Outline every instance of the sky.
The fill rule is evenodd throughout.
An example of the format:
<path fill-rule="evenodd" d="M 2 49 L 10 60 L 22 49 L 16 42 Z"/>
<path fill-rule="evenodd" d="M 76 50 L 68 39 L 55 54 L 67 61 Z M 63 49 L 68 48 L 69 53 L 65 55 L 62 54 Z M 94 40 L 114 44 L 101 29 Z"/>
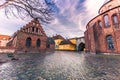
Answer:
<path fill-rule="evenodd" d="M 42 24 L 42 26 L 47 35 L 48 36 L 52 36 L 58 34 L 62 35 L 63 37 L 68 38 L 80 37 L 84 36 L 84 31 L 86 30 L 86 26 L 89 21 L 93 18 L 98 15 L 98 11 L 101 6 L 102 6 L 105 1 L 106 0 L 55 0 L 55 3 L 57 7 L 57 11 L 54 16 L 54 20 L 50 23 L 52 24 L 45 24 L 47 25 Z M 24 20 L 18 19 L 14 17 L 12 17 L 8 19 L 5 15 L 3 10 L 1 8 L 0 13 L 0 34 L 11 35 L 16 31 L 20 29 L 20 27 L 22 27 L 30 21 L 31 20 Z"/>

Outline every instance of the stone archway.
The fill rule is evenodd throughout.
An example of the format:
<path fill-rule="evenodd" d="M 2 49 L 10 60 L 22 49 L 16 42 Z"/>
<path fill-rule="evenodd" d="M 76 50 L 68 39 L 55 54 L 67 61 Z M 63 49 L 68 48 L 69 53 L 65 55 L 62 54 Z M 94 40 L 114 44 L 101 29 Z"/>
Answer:
<path fill-rule="evenodd" d="M 85 45 L 83 42 L 79 44 L 78 47 L 78 51 L 84 51 Z"/>

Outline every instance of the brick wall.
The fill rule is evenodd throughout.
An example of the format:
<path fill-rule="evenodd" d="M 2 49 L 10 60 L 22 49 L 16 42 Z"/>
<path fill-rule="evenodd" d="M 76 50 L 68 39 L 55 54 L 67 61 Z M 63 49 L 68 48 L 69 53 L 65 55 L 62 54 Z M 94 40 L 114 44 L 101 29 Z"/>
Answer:
<path fill-rule="evenodd" d="M 120 32 L 120 6 L 113 8 L 109 10 L 106 10 L 106 12 L 100 14 L 94 18 L 90 21 L 89 22 L 87 25 L 86 29 L 87 27 L 87 29 L 84 34 L 85 34 L 85 43 L 86 49 L 92 52 L 101 52 L 116 53 L 120 53 L 120 34 L 119 36 Z M 111 35 L 113 39 L 114 47 L 114 49 L 110 49 L 108 48 L 108 44 L 106 38 L 108 35 Z M 111 26 L 107 27 L 105 25 L 104 16 L 107 15 L 108 15 L 108 17 L 110 25 Z M 114 25 L 113 21 L 113 17 L 111 16 L 116 15 L 118 20 L 118 24 L 116 25 Z M 98 23 L 98 21 L 101 21 L 102 23 L 102 27 L 100 30 Z M 117 2 L 117 5 L 120 5 L 120 3 L 118 4 Z M 112 0 L 111 3 L 109 4 L 112 4 Z M 114 3 L 115 5 L 115 0 Z M 95 24 L 97 25 L 92 25 Z"/>

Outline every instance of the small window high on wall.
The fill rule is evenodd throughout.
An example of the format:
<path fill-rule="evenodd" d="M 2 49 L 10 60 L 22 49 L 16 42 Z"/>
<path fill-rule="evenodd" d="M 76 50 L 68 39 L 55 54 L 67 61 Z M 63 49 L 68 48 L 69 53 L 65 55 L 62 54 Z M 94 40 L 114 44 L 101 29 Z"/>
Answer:
<path fill-rule="evenodd" d="M 104 17 L 105 27 L 110 27 L 110 25 L 108 15 L 105 15 Z"/>
<path fill-rule="evenodd" d="M 114 44 L 113 39 L 111 35 L 109 35 L 105 38 L 107 39 L 107 43 L 108 49 L 114 49 Z"/>

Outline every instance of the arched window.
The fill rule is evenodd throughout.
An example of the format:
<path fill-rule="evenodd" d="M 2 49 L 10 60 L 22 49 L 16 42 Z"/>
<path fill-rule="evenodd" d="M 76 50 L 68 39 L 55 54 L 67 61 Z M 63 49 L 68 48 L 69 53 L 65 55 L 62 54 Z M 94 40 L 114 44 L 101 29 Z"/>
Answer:
<path fill-rule="evenodd" d="M 109 35 L 105 38 L 107 39 L 107 44 L 109 49 L 114 49 L 114 45 L 113 40 L 111 35 Z"/>
<path fill-rule="evenodd" d="M 112 17 L 113 25 L 115 25 L 117 28 L 118 22 L 118 20 L 117 15 L 113 15 Z"/>
<path fill-rule="evenodd" d="M 102 22 L 100 21 L 98 21 L 98 27 L 101 28 L 102 28 Z"/>
<path fill-rule="evenodd" d="M 36 47 L 40 47 L 41 43 L 41 40 L 39 39 L 37 39 L 36 43 Z"/>
<path fill-rule="evenodd" d="M 105 15 L 104 18 L 105 23 L 105 27 L 110 27 L 110 25 L 108 15 Z"/>
<path fill-rule="evenodd" d="M 31 47 L 31 44 L 32 40 L 29 36 L 26 40 L 26 47 L 29 47 L 27 48 Z"/>

